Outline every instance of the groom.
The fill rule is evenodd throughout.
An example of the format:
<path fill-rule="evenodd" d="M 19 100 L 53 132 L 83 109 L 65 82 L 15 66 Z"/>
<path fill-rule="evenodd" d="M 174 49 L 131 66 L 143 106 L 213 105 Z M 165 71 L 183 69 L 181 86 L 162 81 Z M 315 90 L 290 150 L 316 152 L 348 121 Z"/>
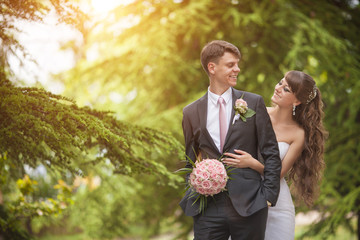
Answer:
<path fill-rule="evenodd" d="M 191 190 L 189 189 L 180 204 L 186 215 L 194 217 L 194 240 L 227 240 L 229 236 L 234 240 L 252 239 L 250 240 L 263 239 L 267 220 L 268 206 L 274 206 L 278 198 L 281 163 L 276 138 L 262 97 L 252 93 L 240 91 L 233 88 L 237 82 L 237 77 L 240 71 L 238 64 L 241 56 L 237 47 L 225 41 L 216 40 L 206 44 L 201 53 L 201 63 L 210 80 L 210 85 L 206 94 L 183 109 L 183 130 L 185 141 L 186 155 L 195 161 L 197 157 L 219 159 L 226 152 L 234 153 L 234 149 L 239 149 L 247 152 L 259 160 L 258 152 L 264 160 L 265 167 L 263 180 L 259 173 L 249 168 L 237 168 L 233 170 L 227 185 L 227 190 L 207 199 L 207 206 L 203 214 L 199 214 L 199 201 L 194 203 L 195 199 L 189 197 Z M 243 119 L 235 116 L 234 105 L 236 100 L 243 97 L 249 108 L 255 111 L 255 115 Z M 192 167 L 189 161 L 185 167 Z"/>

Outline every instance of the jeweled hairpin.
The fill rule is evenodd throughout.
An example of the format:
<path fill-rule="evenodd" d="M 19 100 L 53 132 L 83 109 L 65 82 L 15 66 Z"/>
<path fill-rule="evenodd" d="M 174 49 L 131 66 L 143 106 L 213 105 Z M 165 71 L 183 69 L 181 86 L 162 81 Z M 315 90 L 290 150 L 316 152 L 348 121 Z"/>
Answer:
<path fill-rule="evenodd" d="M 310 103 L 317 95 L 317 93 L 316 88 L 317 90 L 316 84 L 314 84 L 313 89 L 314 90 L 310 93 L 307 101 L 306 104 Z"/>

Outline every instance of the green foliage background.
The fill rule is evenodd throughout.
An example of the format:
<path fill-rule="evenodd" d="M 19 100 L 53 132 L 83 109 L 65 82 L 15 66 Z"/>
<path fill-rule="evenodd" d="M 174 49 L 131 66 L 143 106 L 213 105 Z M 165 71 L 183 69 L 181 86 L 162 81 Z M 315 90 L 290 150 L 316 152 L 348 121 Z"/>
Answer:
<path fill-rule="evenodd" d="M 64 98 L 34 89 L 1 90 L 12 93 L 2 99 L 1 111 L 14 112 L 17 106 L 21 110 L 37 99 L 37 106 L 43 110 L 42 99 L 50 99 L 49 116 L 43 120 L 59 140 L 57 152 L 69 153 L 70 164 L 62 164 L 62 160 L 47 156 L 44 160 L 53 159 L 63 169 L 82 168 L 90 179 L 100 175 L 101 186 L 92 189 L 89 184 L 82 184 L 73 195 L 74 203 L 60 219 L 66 220 L 66 227 L 70 232 L 76 226 L 91 237 L 110 238 L 118 236 L 139 236 L 147 238 L 168 230 L 184 236 L 191 230 L 191 220 L 183 216 L 177 204 L 182 194 L 180 184 L 166 184 L 170 179 L 174 179 L 172 172 L 182 166 L 181 158 L 168 149 L 183 142 L 181 126 L 182 108 L 202 95 L 207 89 L 208 81 L 199 61 L 200 51 L 207 42 L 216 39 L 223 39 L 238 46 L 242 54 L 240 65 L 241 72 L 236 88 L 261 94 L 269 105 L 274 86 L 282 77 L 286 71 L 294 69 L 304 71 L 313 76 L 322 93 L 325 104 L 325 123 L 329 136 L 326 147 L 326 169 L 319 199 L 314 209 L 323 214 L 320 222 L 312 226 L 305 235 L 317 235 L 323 238 L 333 235 L 339 225 L 343 225 L 352 232 L 359 231 L 350 222 L 360 215 L 360 163 L 359 126 L 360 60 L 360 5 L 354 1 L 336 0 L 303 1 L 287 0 L 227 0 L 221 1 L 199 0 L 167 1 L 150 0 L 134 2 L 114 9 L 104 18 L 85 17 L 77 11 L 71 12 L 58 11 L 60 15 L 76 16 L 72 22 L 83 35 L 83 43 L 80 48 L 70 43 L 66 45 L 76 53 L 78 64 L 71 70 L 54 76 L 55 80 L 63 82 L 65 86 Z M 34 167 L 42 161 L 36 157 L 51 153 L 47 150 L 25 151 L 34 154 L 30 162 L 23 158 L 18 158 L 19 150 L 6 143 L 1 149 L 20 165 L 27 164 Z M 13 128 L 5 128 L 10 124 L 1 116 L 1 131 L 18 132 L 17 126 L 38 115 L 39 109 L 30 109 L 25 116 L 12 114 Z M 80 125 L 70 130 L 71 134 L 63 136 L 61 129 L 69 128 L 73 121 L 67 122 L 63 117 L 70 112 Z M 12 76 L 6 61 L 7 48 L 4 44 L 2 78 L 6 79 Z M 119 157 L 118 146 L 125 146 L 130 143 L 134 146 L 126 157 Z M 29 92 L 33 98 L 21 107 L 12 101 L 10 96 L 28 99 Z M 93 165 L 88 164 L 98 158 L 103 149 L 109 152 Z M 40 149 L 47 139 L 41 138 L 32 149 Z M 58 128 L 51 119 L 45 120 L 51 116 L 58 119 L 62 127 Z M 125 17 L 131 25 L 125 28 L 119 24 Z M 121 97 L 119 102 L 112 102 L 111 97 L 114 93 Z M 113 138 L 104 139 L 104 131 L 111 131 Z M 170 132 L 177 140 L 163 136 L 161 132 Z M 2 134 L 0 141 L 4 143 L 10 140 L 9 136 Z M 130 161 L 132 155 L 138 156 L 137 164 Z M 154 171 L 146 175 L 141 173 L 152 167 Z M 35 128 L 30 128 L 29 136 L 36 135 Z M 149 137 L 147 142 L 142 139 L 141 131 Z M 74 146 L 81 152 L 88 152 L 84 155 L 73 151 Z M 133 175 L 123 169 L 129 169 L 137 170 Z M 297 211 L 308 211 L 305 207 L 298 206 Z M 14 39 L 3 33 L 1 39 Z M 54 219 L 50 224 L 55 225 L 62 221 Z M 120 158 L 129 160 L 116 165 Z M 158 136 L 159 141 L 153 141 L 151 136 Z M 44 125 L 36 125 L 42 133 Z M 117 167 L 121 174 L 112 174 Z M 57 104 L 61 99 L 69 104 Z M 68 98 L 75 100 L 76 104 L 68 102 Z M 23 142 L 24 149 L 32 147 Z M 106 113 L 100 111 L 112 111 L 113 115 Z M 115 143 L 121 138 L 122 144 Z M 70 177 L 69 184 L 75 179 Z"/>

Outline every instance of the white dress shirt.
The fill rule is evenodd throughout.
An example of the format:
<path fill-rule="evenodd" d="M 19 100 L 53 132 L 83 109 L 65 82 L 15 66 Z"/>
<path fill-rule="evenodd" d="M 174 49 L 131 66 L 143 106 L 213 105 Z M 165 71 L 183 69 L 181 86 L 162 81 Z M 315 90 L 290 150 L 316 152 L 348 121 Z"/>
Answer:
<path fill-rule="evenodd" d="M 220 152 L 220 137 L 219 116 L 219 109 L 220 105 L 218 103 L 219 95 L 212 93 L 208 88 L 208 96 L 207 117 L 207 126 L 206 124 L 207 129 L 215 144 L 218 148 Z M 221 97 L 225 100 L 226 104 L 226 114 L 228 126 L 227 127 L 229 128 L 233 102 L 232 104 L 232 89 L 230 88 L 222 94 Z"/>

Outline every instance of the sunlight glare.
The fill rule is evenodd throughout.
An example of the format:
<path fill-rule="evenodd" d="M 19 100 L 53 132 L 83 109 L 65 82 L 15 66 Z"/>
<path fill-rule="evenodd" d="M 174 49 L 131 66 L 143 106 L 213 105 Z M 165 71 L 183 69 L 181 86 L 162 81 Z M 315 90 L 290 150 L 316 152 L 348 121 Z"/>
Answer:
<path fill-rule="evenodd" d="M 131 3 L 135 1 L 133 0 L 91 0 L 91 4 L 95 12 L 101 13 L 105 13 L 108 12 L 116 7 L 120 5 L 126 5 Z"/>

